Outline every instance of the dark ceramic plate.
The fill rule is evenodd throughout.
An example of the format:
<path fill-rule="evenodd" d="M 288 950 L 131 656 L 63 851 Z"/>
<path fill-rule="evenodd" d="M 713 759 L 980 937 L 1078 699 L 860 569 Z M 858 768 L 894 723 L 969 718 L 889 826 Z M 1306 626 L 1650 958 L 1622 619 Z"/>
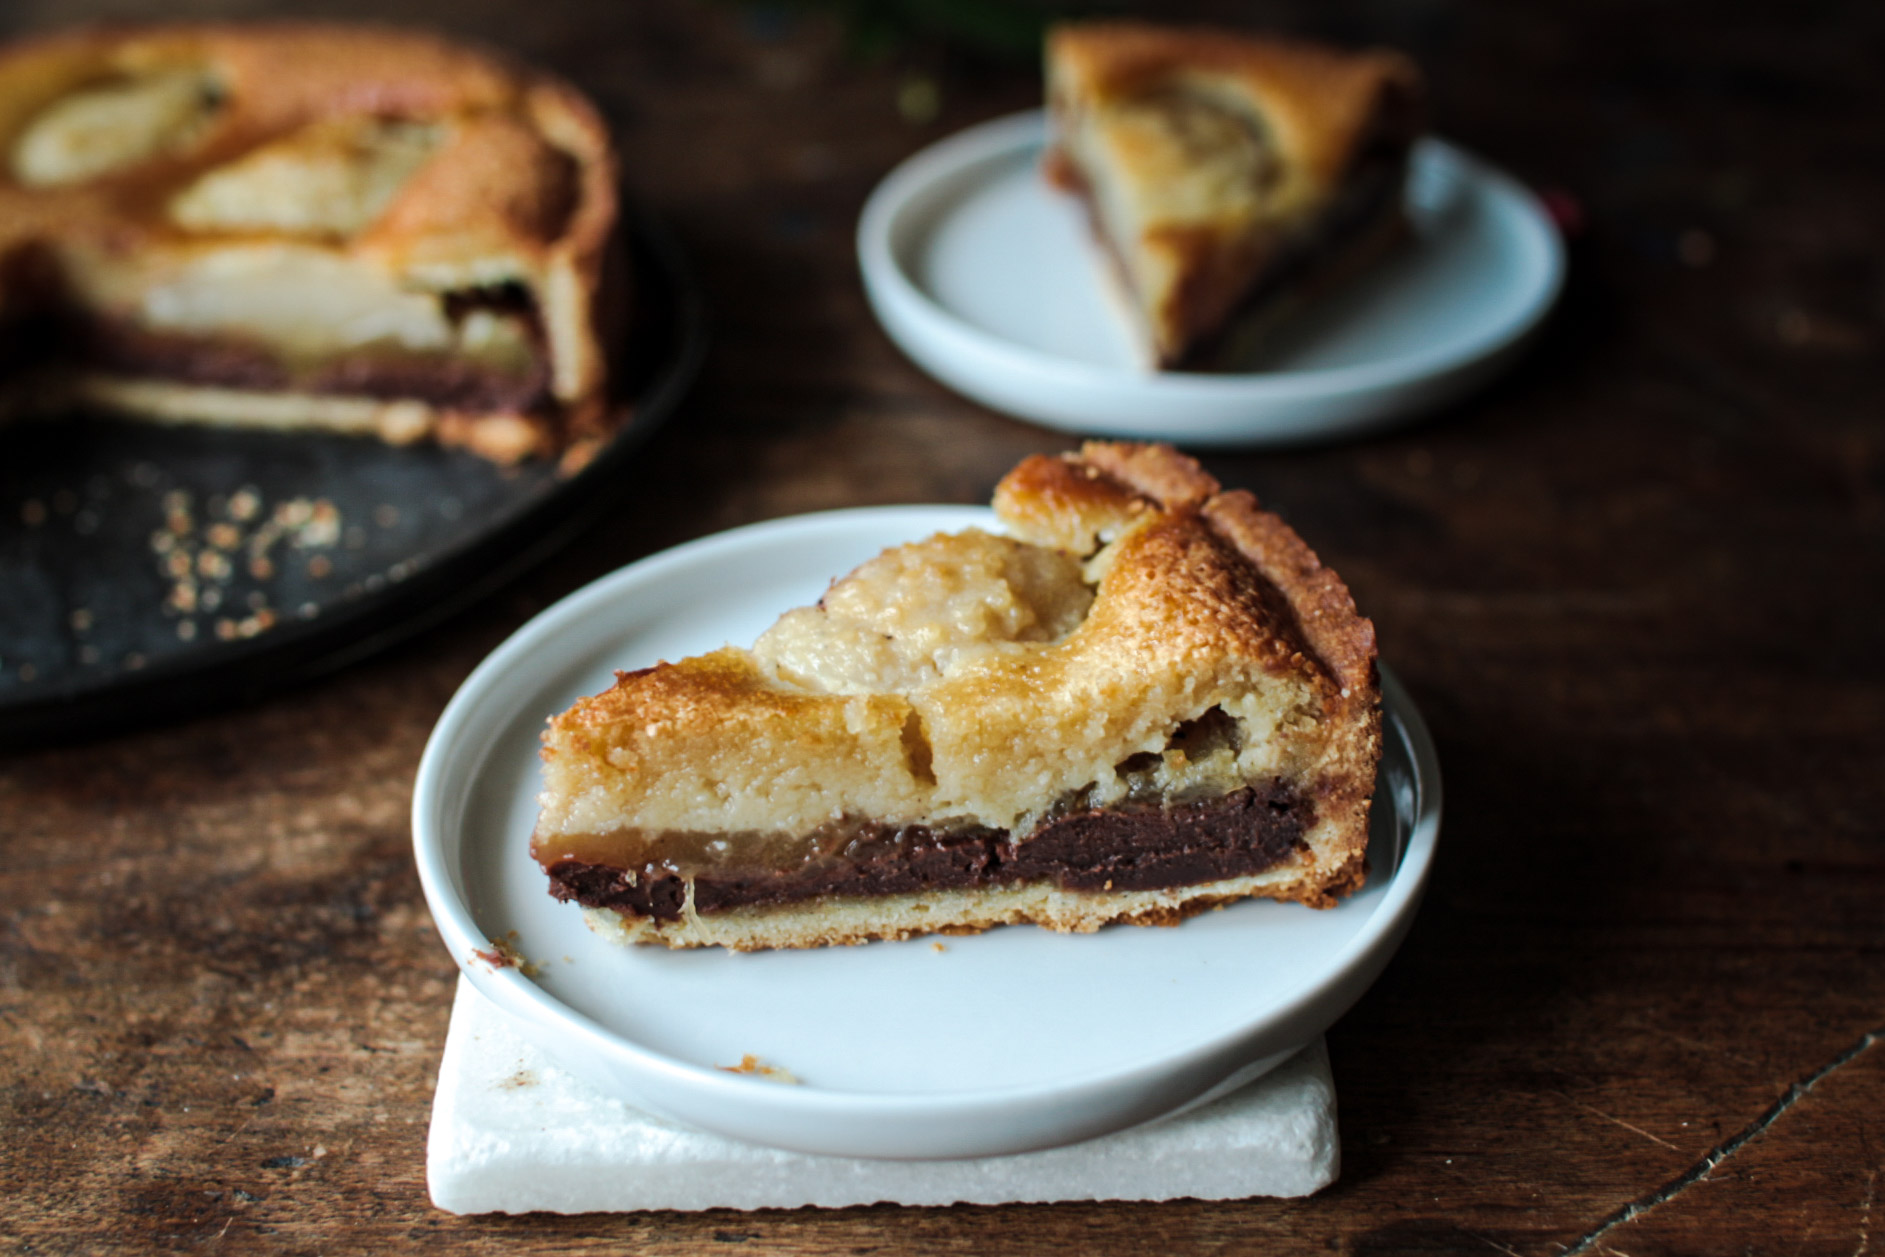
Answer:
<path fill-rule="evenodd" d="M 503 469 L 462 451 L 427 445 L 399 448 L 350 437 L 161 427 L 83 415 L 7 427 L 0 447 L 0 750 L 93 736 L 136 723 L 175 718 L 255 696 L 352 662 L 437 623 L 538 561 L 604 510 L 639 446 L 676 409 L 703 356 L 706 326 L 699 294 L 676 247 L 656 225 L 642 218 L 630 226 L 636 285 L 636 320 L 620 365 L 634 416 L 583 470 L 568 476 L 549 461 Z"/>

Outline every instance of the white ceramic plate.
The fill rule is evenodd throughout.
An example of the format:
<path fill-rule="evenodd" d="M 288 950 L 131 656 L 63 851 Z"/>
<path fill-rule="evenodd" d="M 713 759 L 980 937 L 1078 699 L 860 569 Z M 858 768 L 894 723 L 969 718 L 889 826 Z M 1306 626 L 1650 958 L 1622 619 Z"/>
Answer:
<path fill-rule="evenodd" d="M 1555 300 L 1565 271 L 1561 239 L 1535 198 L 1516 181 L 1450 144 L 1425 139 L 1415 151 L 1407 198 L 1414 240 L 1363 277 L 1307 307 L 1247 374 L 1156 372 L 1141 367 L 1077 201 L 1049 187 L 1038 171 L 1046 125 L 1039 111 L 994 120 L 945 139 L 905 161 L 877 187 L 866 206 L 858 230 L 859 261 L 872 306 L 888 333 L 917 364 L 949 386 L 995 409 L 1068 431 L 1209 445 L 1280 444 L 1335 437 L 1418 416 L 1479 387 L 1506 365 Z"/>
<path fill-rule="evenodd" d="M 426 896 L 448 948 L 475 986 L 570 1070 L 646 1109 L 752 1142 L 834 1155 L 917 1158 L 996 1155 L 1071 1142 L 1154 1118 L 1253 1078 L 1326 1029 L 1377 976 L 1412 921 L 1439 828 L 1439 776 L 1430 739 L 1404 694 L 1389 679 L 1386 747 L 1367 888 L 1328 912 L 1272 902 L 1245 902 L 1170 929 L 1119 927 L 1080 937 L 1014 926 L 971 937 L 752 954 L 617 947 L 590 934 L 574 906 L 555 903 L 526 846 L 536 815 L 538 735 L 547 716 L 612 683 L 613 672 L 755 638 L 783 609 L 817 600 L 831 579 L 891 544 L 970 526 L 995 527 L 992 512 L 965 507 L 907 507 L 833 512 L 765 523 L 697 541 L 634 564 L 571 595 L 520 629 L 470 676 L 441 717 L 421 763 L 414 798 L 415 848 Z M 804 1082 L 792 1087 L 722 1071 L 752 1053 Z M 478 957 L 511 933 L 516 950 L 540 969 L 534 978 Z"/>

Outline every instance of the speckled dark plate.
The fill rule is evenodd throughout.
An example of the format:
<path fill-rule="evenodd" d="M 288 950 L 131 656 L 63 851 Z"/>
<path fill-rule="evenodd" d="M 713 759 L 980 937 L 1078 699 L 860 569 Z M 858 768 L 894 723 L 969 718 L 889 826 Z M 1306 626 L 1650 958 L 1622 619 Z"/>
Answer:
<path fill-rule="evenodd" d="M 583 470 L 568 476 L 547 460 L 504 469 L 464 452 L 427 445 L 401 448 L 350 437 L 163 427 L 83 415 L 6 427 L 0 451 L 0 750 L 93 736 L 137 723 L 176 718 L 256 695 L 352 662 L 438 622 L 536 562 L 605 509 L 633 454 L 678 405 L 699 366 L 705 343 L 705 312 L 682 257 L 657 225 L 641 217 L 631 222 L 637 314 L 620 366 L 634 416 Z"/>

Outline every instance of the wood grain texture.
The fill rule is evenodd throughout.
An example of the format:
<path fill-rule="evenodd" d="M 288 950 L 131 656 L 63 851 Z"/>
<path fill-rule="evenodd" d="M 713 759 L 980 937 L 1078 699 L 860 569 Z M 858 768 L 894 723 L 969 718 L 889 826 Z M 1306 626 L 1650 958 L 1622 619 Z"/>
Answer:
<path fill-rule="evenodd" d="M 850 250 L 856 211 L 895 161 L 950 130 L 1034 101 L 1032 73 L 917 58 L 942 84 L 941 115 L 918 127 L 894 107 L 905 64 L 850 61 L 834 28 L 812 17 L 679 0 L 608 6 L 565 0 L 395 0 L 322 6 L 332 16 L 396 18 L 486 39 L 559 69 L 595 94 L 618 129 L 634 184 L 676 228 L 709 290 L 716 343 L 693 404 L 653 442 L 613 516 L 526 579 L 413 645 L 266 704 L 107 742 L 0 760 L 0 1244 L 15 1251 L 719 1253 L 1360 1253 L 1868 1253 L 1885 1244 L 1880 1188 L 1885 963 L 1885 436 L 1880 427 L 1885 214 L 1877 6 L 1833 3 L 1786 23 L 1753 6 L 1468 3 L 1269 5 L 1259 15 L 1288 30 L 1406 46 L 1430 72 L 1441 130 L 1577 207 L 1572 289 L 1537 352 L 1495 389 L 1407 432 L 1330 448 L 1208 457 L 1209 470 L 1280 511 L 1346 579 L 1436 732 L 1448 784 L 1446 828 L 1430 898 L 1401 956 L 1329 1038 L 1342 1109 L 1343 1178 L 1309 1201 L 459 1219 L 434 1212 L 423 1194 L 424 1131 L 454 973 L 429 923 L 407 849 L 409 790 L 425 736 L 453 688 L 527 616 L 589 579 L 672 543 L 779 514 L 875 502 L 980 502 L 1020 456 L 1070 443 L 957 399 L 904 362 L 868 316 Z M 26 0 L 0 12 L 7 31 L 142 12 L 128 0 Z M 203 0 L 192 14 L 285 12 L 270 0 Z M 1185 10 L 1250 21 L 1242 5 Z"/>

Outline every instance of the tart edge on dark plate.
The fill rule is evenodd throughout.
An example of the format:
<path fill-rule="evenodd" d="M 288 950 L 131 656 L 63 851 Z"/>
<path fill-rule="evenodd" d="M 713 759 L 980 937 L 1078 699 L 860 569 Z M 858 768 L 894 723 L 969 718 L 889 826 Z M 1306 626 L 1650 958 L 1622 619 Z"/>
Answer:
<path fill-rule="evenodd" d="M 626 378 L 618 404 L 632 408 L 631 416 L 582 469 L 556 485 L 528 489 L 488 527 L 474 529 L 420 559 L 402 579 L 374 580 L 325 604 L 311 617 L 286 619 L 263 633 L 210 642 L 139 669 L 78 668 L 0 693 L 0 753 L 81 740 L 187 717 L 257 698 L 347 666 L 433 627 L 524 573 L 600 517 L 614 500 L 610 492 L 635 455 L 681 404 L 704 359 L 708 325 L 703 298 L 678 243 L 638 201 L 625 202 L 622 236 L 633 267 L 634 312 L 629 333 L 614 352 Z M 242 434 L 240 439 L 268 442 L 353 442 L 366 451 L 376 448 L 370 440 L 334 434 Z M 204 429 L 162 429 L 103 420 L 99 430 L 120 427 L 160 433 L 156 440 L 204 441 Z M 387 460 L 429 456 L 434 447 L 383 447 Z M 0 640 L 0 659 L 12 644 Z M 17 516 L 0 527 L 18 528 Z"/>

